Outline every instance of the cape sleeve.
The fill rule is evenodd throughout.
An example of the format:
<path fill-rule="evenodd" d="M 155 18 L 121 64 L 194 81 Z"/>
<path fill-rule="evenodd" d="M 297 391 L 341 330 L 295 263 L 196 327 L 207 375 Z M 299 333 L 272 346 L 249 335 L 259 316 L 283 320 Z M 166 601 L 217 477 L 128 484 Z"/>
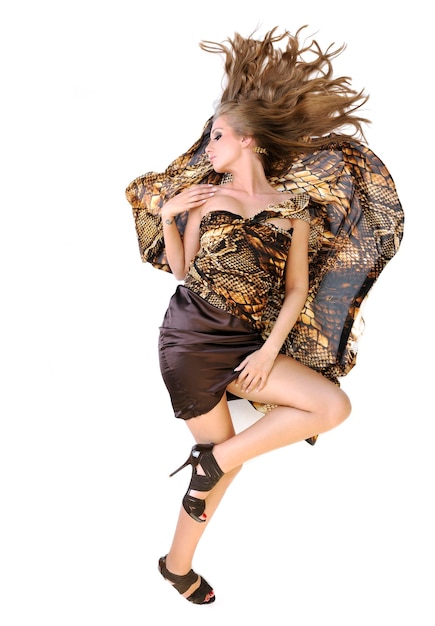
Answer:
<path fill-rule="evenodd" d="M 403 238 L 404 214 L 393 179 L 383 162 L 366 146 L 357 141 L 340 142 L 339 137 L 331 135 L 328 142 L 322 149 L 304 155 L 294 163 L 285 176 L 274 181 L 277 186 L 287 190 L 304 190 L 311 198 L 310 276 L 308 297 L 299 319 L 286 341 L 284 351 L 336 382 L 350 371 L 356 363 L 358 343 L 365 328 L 361 310 L 370 290 L 384 268 L 397 252 Z"/>
<path fill-rule="evenodd" d="M 219 182 L 220 176 L 216 175 L 205 153 L 205 148 L 209 141 L 211 118 L 205 125 L 201 136 L 191 148 L 171 162 L 163 173 L 150 172 L 138 177 L 131 182 L 126 189 L 126 197 L 132 208 L 140 255 L 143 262 L 148 262 L 156 268 L 167 272 L 171 272 L 166 256 L 161 219 L 161 207 L 167 200 L 186 188 L 194 184 L 213 182 Z M 183 213 L 174 218 L 182 237 L 187 219 L 187 213 Z"/>

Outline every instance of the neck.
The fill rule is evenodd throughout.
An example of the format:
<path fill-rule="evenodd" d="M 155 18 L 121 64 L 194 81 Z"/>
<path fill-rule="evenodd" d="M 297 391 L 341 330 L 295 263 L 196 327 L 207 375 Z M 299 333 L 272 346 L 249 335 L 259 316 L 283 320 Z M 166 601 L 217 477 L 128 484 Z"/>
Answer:
<path fill-rule="evenodd" d="M 260 165 L 259 167 L 241 171 L 236 170 L 229 172 L 230 180 L 227 184 L 233 188 L 252 196 L 264 193 L 269 193 L 273 189 L 267 179 L 264 173 L 263 167 Z"/>

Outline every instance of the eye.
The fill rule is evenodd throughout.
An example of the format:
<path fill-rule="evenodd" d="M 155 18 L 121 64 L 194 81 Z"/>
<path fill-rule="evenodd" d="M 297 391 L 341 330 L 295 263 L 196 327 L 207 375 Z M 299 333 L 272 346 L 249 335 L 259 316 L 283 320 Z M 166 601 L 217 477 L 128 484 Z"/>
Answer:
<path fill-rule="evenodd" d="M 214 141 L 218 141 L 222 136 L 222 135 L 223 134 L 220 133 L 216 134 L 213 138 Z"/>

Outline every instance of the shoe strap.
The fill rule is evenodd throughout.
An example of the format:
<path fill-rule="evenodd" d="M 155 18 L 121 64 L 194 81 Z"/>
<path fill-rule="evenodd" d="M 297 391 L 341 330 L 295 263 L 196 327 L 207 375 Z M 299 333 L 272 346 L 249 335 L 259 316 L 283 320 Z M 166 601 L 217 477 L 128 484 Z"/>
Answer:
<path fill-rule="evenodd" d="M 198 574 L 196 574 L 192 568 L 187 574 L 183 575 L 178 575 L 171 572 L 167 569 L 166 564 L 166 558 L 162 558 L 160 561 L 160 571 L 163 577 L 167 580 L 172 583 L 175 589 L 181 594 L 185 593 L 189 588 L 193 584 L 198 580 Z"/>
<path fill-rule="evenodd" d="M 223 473 L 212 452 L 205 452 L 198 461 L 204 471 L 205 475 L 200 475 L 196 473 L 192 476 L 191 482 L 188 489 L 199 491 L 210 491 L 217 483 L 223 475 Z"/>

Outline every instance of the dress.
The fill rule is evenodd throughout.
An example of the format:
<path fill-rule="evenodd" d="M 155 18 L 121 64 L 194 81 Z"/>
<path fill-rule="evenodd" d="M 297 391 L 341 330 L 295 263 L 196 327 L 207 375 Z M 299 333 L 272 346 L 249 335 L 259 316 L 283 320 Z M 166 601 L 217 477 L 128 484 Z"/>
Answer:
<path fill-rule="evenodd" d="M 385 267 L 399 250 L 404 230 L 404 214 L 393 179 L 385 165 L 368 147 L 356 140 L 330 135 L 322 147 L 304 153 L 290 163 L 286 174 L 268 180 L 278 191 L 308 193 L 311 222 L 309 252 L 310 267 L 308 296 L 300 316 L 283 346 L 284 351 L 337 384 L 356 365 L 357 353 L 364 328 L 362 309 L 372 287 Z M 141 259 L 159 270 L 171 272 L 166 257 L 160 212 L 161 205 L 172 196 L 193 184 L 222 182 L 222 175 L 215 173 L 204 149 L 210 141 L 211 117 L 206 123 L 198 140 L 184 153 L 172 161 L 162 173 L 149 172 L 134 179 L 126 188 L 126 197 L 132 209 Z M 269 318 L 274 320 L 282 302 L 282 293 L 274 292 L 269 299 Z M 187 214 L 182 214 L 175 219 L 181 235 L 184 231 Z"/>
<path fill-rule="evenodd" d="M 273 324 L 273 310 L 268 305 L 284 291 L 284 277 L 286 260 L 291 243 L 292 230 L 283 230 L 271 222 L 275 217 L 287 217 L 311 222 L 308 207 L 309 195 L 301 193 L 284 202 L 269 206 L 247 219 L 226 210 L 216 210 L 204 215 L 200 225 L 201 248 L 191 264 L 183 285 L 178 287 L 171 300 L 160 330 L 159 349 L 161 372 L 171 398 L 175 416 L 187 419 L 206 413 L 214 407 L 225 392 L 227 385 L 238 376 L 234 369 L 248 354 L 261 347 Z"/>

